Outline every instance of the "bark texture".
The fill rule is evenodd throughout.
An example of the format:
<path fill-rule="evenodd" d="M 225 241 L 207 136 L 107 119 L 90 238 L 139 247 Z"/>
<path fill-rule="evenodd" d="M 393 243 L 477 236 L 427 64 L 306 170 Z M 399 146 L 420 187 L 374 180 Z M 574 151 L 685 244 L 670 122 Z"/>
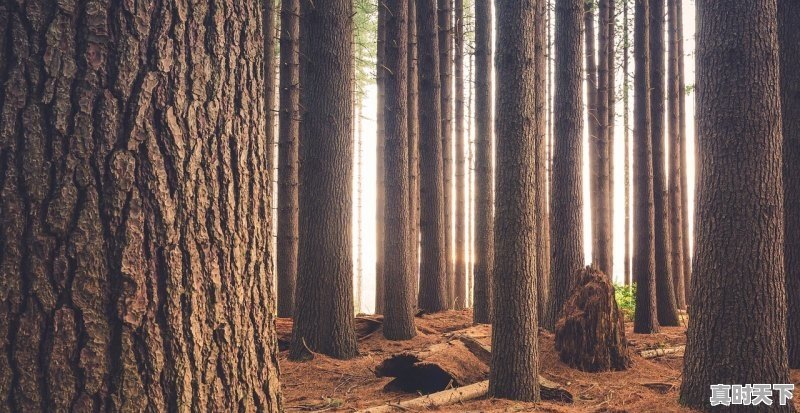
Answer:
<path fill-rule="evenodd" d="M 596 247 L 593 251 L 593 263 L 607 276 L 612 277 L 611 267 L 612 255 L 611 233 L 610 176 L 610 160 L 608 132 L 609 120 L 609 45 L 609 3 L 613 0 L 599 0 L 598 38 L 597 83 L 595 102 L 596 106 L 595 119 L 590 119 L 590 123 L 595 122 L 596 133 L 590 136 L 590 154 L 592 205 L 593 235 Z"/>
<path fill-rule="evenodd" d="M 587 100 L 586 104 L 589 152 L 589 183 L 591 222 L 592 262 L 596 263 L 597 254 L 599 250 L 598 207 L 596 200 L 598 196 L 598 179 L 599 169 L 597 163 L 597 141 L 600 131 L 599 119 L 597 114 L 598 96 L 596 46 L 594 15 L 596 9 L 594 0 L 584 0 L 584 47 L 585 59 L 584 66 L 586 81 L 586 92 Z"/>
<path fill-rule="evenodd" d="M 463 0 L 455 0 L 454 45 L 455 111 L 455 186 L 456 190 L 455 203 L 455 263 L 454 267 L 455 285 L 455 309 L 465 309 L 467 305 L 466 294 L 467 273 L 466 266 L 466 195 L 465 176 L 467 137 L 464 132 L 464 126 L 466 121 L 464 109 L 465 105 L 464 92 L 464 26 L 463 15 L 464 7 Z"/>
<path fill-rule="evenodd" d="M 492 318 L 492 290 L 494 262 L 493 192 L 494 174 L 493 160 L 492 101 L 492 19 L 491 0 L 475 0 L 475 7 L 475 158 L 475 210 L 474 214 L 475 226 L 474 255 L 474 292 L 473 315 L 475 323 L 490 323 Z"/>
<path fill-rule="evenodd" d="M 226 0 L 196 3 L 120 1 L 3 2 L 0 6 L 0 29 L 4 41 L 0 49 L 0 215 L 0 411 L 276 411 L 281 407 L 273 316 L 269 177 L 264 50 L 263 6 L 256 2 Z"/>
<path fill-rule="evenodd" d="M 496 239 L 494 273 L 501 276 L 494 279 L 495 317 L 493 321 L 491 372 L 489 382 L 489 393 L 495 397 L 529 401 L 539 400 L 538 367 L 538 326 L 536 282 L 541 275 L 537 262 L 536 228 L 538 224 L 537 211 L 534 207 L 537 194 L 542 188 L 537 187 L 535 164 L 538 121 L 536 110 L 536 70 L 534 44 L 537 1 L 496 0 L 496 7 L 498 47 L 495 66 L 497 71 L 497 119 L 495 123 L 497 142 L 497 174 L 495 233 L 504 235 Z"/>
<path fill-rule="evenodd" d="M 583 246 L 582 171 L 582 152 L 583 128 L 581 63 L 582 55 L 583 0 L 572 0 L 555 3 L 555 71 L 554 75 L 555 89 L 553 114 L 554 122 L 552 177 L 552 188 L 556 189 L 551 194 L 552 236 L 552 276 L 550 289 L 549 320 L 556 320 L 560 317 L 562 308 L 570 292 L 577 282 L 576 273 L 584 266 Z"/>
<path fill-rule="evenodd" d="M 410 182 L 409 205 L 411 213 L 411 227 L 410 231 L 411 241 L 411 266 L 413 287 L 412 291 L 414 295 L 411 298 L 412 305 L 416 307 L 419 282 L 419 215 L 419 149 L 418 84 L 418 67 L 416 17 L 416 0 L 408 0 L 408 53 L 407 57 L 408 63 L 408 122 L 409 178 Z"/>
<path fill-rule="evenodd" d="M 792 1 L 779 0 L 778 3 L 781 80 L 781 100 L 783 123 L 783 136 L 785 215 L 785 251 L 786 287 L 788 306 L 788 341 L 789 367 L 794 368 L 800 367 L 800 237 L 796 234 L 800 234 L 800 73 L 797 69 L 800 65 L 800 34 L 797 30 L 800 24 L 800 4 Z"/>
<path fill-rule="evenodd" d="M 656 288 L 654 238 L 653 181 L 653 165 L 651 131 L 650 90 L 649 27 L 649 0 L 635 0 L 634 51 L 635 74 L 634 79 L 634 167 L 633 182 L 634 246 L 632 268 L 634 279 L 637 284 L 634 333 L 654 333 L 659 331 L 656 306 Z"/>
<path fill-rule="evenodd" d="M 293 313 L 297 268 L 298 222 L 298 171 L 299 101 L 299 56 L 298 52 L 300 0 L 282 0 L 281 4 L 279 105 L 278 186 L 277 251 L 278 292 L 277 296 L 279 317 L 291 317 Z"/>
<path fill-rule="evenodd" d="M 692 256 L 693 252 L 690 246 L 690 240 L 694 234 L 690 232 L 689 195 L 688 156 L 688 143 L 689 137 L 686 132 L 686 106 L 685 99 L 687 94 L 685 80 L 684 47 L 682 12 L 682 1 L 678 1 L 677 6 L 678 54 L 678 74 L 679 106 L 678 110 L 679 116 L 679 128 L 682 138 L 681 170 L 684 172 L 681 181 L 682 203 L 684 207 L 682 210 L 683 232 L 683 242 L 684 254 L 683 258 L 684 276 L 685 280 L 684 283 L 687 306 L 690 306 L 691 290 Z"/>
<path fill-rule="evenodd" d="M 377 9 L 377 32 L 376 73 L 377 97 L 376 120 L 377 133 L 376 138 L 377 142 L 376 149 L 376 216 L 375 230 L 376 234 L 376 271 L 375 314 L 383 314 L 385 303 L 384 297 L 385 285 L 385 267 L 384 263 L 385 239 L 385 207 L 386 203 L 385 154 L 386 128 L 384 107 L 385 103 L 385 87 L 384 83 L 386 63 L 385 49 L 387 9 L 384 0 L 378 0 Z"/>
<path fill-rule="evenodd" d="M 678 309 L 686 309 L 684 262 L 683 203 L 682 191 L 683 171 L 681 167 L 682 135 L 680 128 L 680 97 L 678 70 L 682 70 L 678 65 L 678 53 L 677 6 L 678 0 L 668 0 L 669 42 L 668 72 L 667 81 L 668 89 L 669 161 L 669 202 L 671 243 L 672 247 L 671 266 L 673 278 L 673 289 Z"/>
<path fill-rule="evenodd" d="M 385 233 L 385 288 L 384 292 L 385 312 L 383 334 L 389 340 L 406 340 L 415 336 L 413 297 L 414 296 L 411 266 L 410 211 L 409 203 L 408 112 L 407 54 L 408 48 L 408 0 L 384 0 L 383 7 L 387 8 L 385 53 L 387 70 L 384 82 L 386 97 L 384 110 L 386 126 L 385 163 L 386 188 Z"/>
<path fill-rule="evenodd" d="M 537 192 L 535 207 L 538 212 L 536 229 L 537 261 L 540 271 L 537 280 L 537 302 L 539 318 L 539 325 L 552 331 L 555 321 L 550 319 L 548 310 L 550 275 L 550 262 L 549 217 L 547 203 L 548 174 L 547 169 L 547 110 L 546 106 L 547 98 L 547 86 L 546 23 L 547 5 L 545 0 L 541 0 L 537 2 L 536 18 L 534 25 L 536 30 L 534 50 L 535 56 L 535 74 L 536 90 L 535 106 L 537 123 L 535 164 L 536 170 L 536 186 L 541 189 Z"/>
<path fill-rule="evenodd" d="M 788 383 L 789 375 L 786 338 L 787 318 L 784 261 L 784 213 L 782 167 L 782 139 L 777 16 L 776 1 L 722 2 L 702 0 L 697 2 L 698 31 L 697 66 L 697 122 L 699 165 L 696 220 L 697 224 L 694 294 L 688 330 L 680 402 L 689 407 L 710 411 L 708 386 L 719 383 Z M 725 411 L 793 411 L 792 405 L 782 406 L 775 403 L 771 406 L 732 406 Z"/>
<path fill-rule="evenodd" d="M 453 87 L 453 64 L 452 60 L 453 54 L 452 49 L 453 45 L 451 0 L 438 0 L 437 24 L 438 32 L 438 46 L 440 70 L 440 86 L 441 90 L 440 99 L 441 130 L 443 170 L 444 208 L 445 232 L 445 262 L 447 278 L 447 288 L 448 294 L 447 309 L 454 308 L 456 287 L 453 263 L 453 187 Z"/>
<path fill-rule="evenodd" d="M 419 143 L 420 165 L 420 233 L 421 237 L 420 252 L 420 277 L 418 305 L 420 309 L 433 312 L 441 311 L 448 308 L 445 240 L 443 162 L 442 154 L 439 58 L 437 34 L 437 7 L 436 0 L 416 0 L 417 12 L 419 81 L 419 120 L 420 132 Z"/>
<path fill-rule="evenodd" d="M 298 274 L 292 343 L 289 355 L 293 359 L 310 357 L 309 350 L 344 359 L 354 357 L 357 353 L 356 339 L 353 327 L 352 198 L 353 145 L 352 132 L 352 41 L 341 41 L 352 37 L 352 2 L 345 0 L 328 0 L 321 2 L 302 0 L 301 5 L 300 40 L 300 80 L 301 88 L 299 104 L 301 109 L 299 147 L 300 161 Z"/>

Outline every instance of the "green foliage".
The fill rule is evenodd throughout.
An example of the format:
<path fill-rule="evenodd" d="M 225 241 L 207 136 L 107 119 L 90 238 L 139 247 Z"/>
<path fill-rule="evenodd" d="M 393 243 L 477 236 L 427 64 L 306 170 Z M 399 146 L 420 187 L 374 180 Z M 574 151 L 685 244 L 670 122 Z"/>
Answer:
<path fill-rule="evenodd" d="M 629 286 L 617 284 L 614 285 L 615 291 L 615 298 L 620 309 L 623 313 L 626 321 L 633 321 L 635 314 L 635 305 L 636 285 L 635 283 Z"/>

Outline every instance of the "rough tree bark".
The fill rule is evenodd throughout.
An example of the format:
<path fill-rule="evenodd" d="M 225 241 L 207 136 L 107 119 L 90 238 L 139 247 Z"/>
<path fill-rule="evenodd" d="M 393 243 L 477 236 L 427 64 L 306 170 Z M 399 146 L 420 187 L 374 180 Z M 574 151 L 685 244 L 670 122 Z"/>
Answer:
<path fill-rule="evenodd" d="M 536 195 L 535 208 L 539 211 L 536 229 L 537 261 L 541 275 L 537 280 L 537 302 L 539 318 L 539 325 L 552 331 L 555 321 L 548 318 L 550 265 L 549 216 L 547 212 L 547 187 L 548 183 L 547 170 L 547 110 L 546 106 L 547 98 L 547 57 L 546 53 L 547 9 L 547 4 L 545 0 L 539 0 L 537 4 L 536 18 L 534 25 L 536 30 L 534 48 L 536 69 L 535 74 L 536 90 L 535 103 L 536 117 L 539 121 L 536 134 L 536 157 L 535 161 L 537 185 L 540 190 Z"/>
<path fill-rule="evenodd" d="M 474 291 L 473 318 L 476 323 L 490 323 L 492 318 L 492 274 L 494 266 L 493 187 L 494 178 L 493 155 L 492 106 L 492 12 L 491 8 L 492 0 L 475 0 L 475 120 L 476 124 L 475 151 L 475 209 L 474 280 Z"/>
<path fill-rule="evenodd" d="M 440 84 L 441 92 L 440 96 L 441 134 L 442 143 L 444 204 L 445 236 L 445 264 L 446 268 L 448 297 L 447 308 L 450 309 L 454 307 L 455 295 L 455 275 L 453 267 L 453 213 L 452 209 L 453 197 L 452 192 L 453 176 L 453 139 L 452 135 L 453 115 L 453 88 L 452 84 L 453 76 L 452 48 L 453 44 L 451 0 L 438 0 L 437 12 L 438 44 L 440 71 Z"/>
<path fill-rule="evenodd" d="M 4 2 L 0 7 L 0 29 L 4 41 L 0 51 L 0 245 L 0 411 L 163 411 L 183 409 L 202 411 L 281 411 L 273 314 L 269 176 L 264 37 L 264 11 L 261 2 L 219 0 L 188 5 L 113 1 L 84 4 L 72 1 L 30 3 Z"/>
<path fill-rule="evenodd" d="M 385 259 L 385 287 L 384 294 L 385 312 L 383 332 L 385 338 L 392 340 L 408 340 L 416 335 L 412 298 L 414 293 L 411 266 L 411 230 L 409 199 L 410 188 L 409 181 L 408 120 L 408 85 L 407 80 L 408 56 L 408 0 L 383 0 L 387 10 L 385 54 L 387 68 L 384 83 L 386 98 L 384 107 L 386 126 L 385 163 L 386 191 L 384 261 Z"/>
<path fill-rule="evenodd" d="M 504 235 L 496 239 L 494 273 L 502 276 L 494 279 L 495 316 L 493 322 L 492 346 L 493 350 L 488 392 L 495 397 L 529 401 L 539 401 L 538 366 L 538 321 L 536 281 L 541 275 L 536 260 L 536 229 L 539 212 L 534 207 L 537 194 L 542 188 L 537 187 L 535 165 L 538 122 L 536 110 L 535 54 L 534 50 L 537 1 L 496 0 L 497 33 L 497 118 L 496 122 L 497 150 L 497 179 L 495 233 Z"/>
<path fill-rule="evenodd" d="M 555 14 L 555 69 L 554 122 L 552 180 L 552 188 L 559 188 L 551 193 L 552 276 L 550 289 L 549 320 L 557 320 L 560 316 L 563 305 L 576 283 L 578 272 L 584 265 L 583 246 L 582 171 L 582 151 L 583 129 L 581 64 L 582 52 L 583 0 L 556 1 Z"/>
<path fill-rule="evenodd" d="M 421 237 L 420 252 L 420 275 L 418 304 L 420 309 L 435 312 L 448 309 L 445 240 L 443 162 L 442 153 L 439 60 L 437 33 L 437 9 L 436 0 L 416 0 L 417 14 L 419 82 L 419 107 L 420 203 L 420 233 Z"/>
<path fill-rule="evenodd" d="M 455 0 L 454 52 L 455 108 L 455 186 L 456 190 L 455 203 L 455 263 L 454 267 L 455 285 L 455 309 L 461 309 L 466 308 L 466 283 L 467 279 L 466 268 L 466 202 L 465 169 L 466 162 L 465 153 L 468 138 L 464 132 L 464 124 L 466 120 L 464 110 L 464 28 L 463 15 L 464 7 L 463 0 Z"/>
<path fill-rule="evenodd" d="M 637 285 L 634 333 L 654 333 L 659 331 L 656 306 L 656 289 L 654 239 L 653 178 L 653 160 L 652 155 L 650 95 L 649 22 L 649 0 L 635 0 L 634 35 L 634 62 L 635 66 L 634 87 L 634 159 L 633 190 L 634 236 L 633 242 L 634 246 L 632 269 Z"/>
<path fill-rule="evenodd" d="M 788 355 L 786 342 L 787 316 L 784 258 L 784 204 L 783 200 L 781 101 L 776 0 L 721 2 L 710 0 L 698 0 L 697 4 L 697 116 L 698 152 L 697 222 L 694 291 L 679 401 L 688 407 L 709 410 L 709 386 L 718 383 L 789 383 Z M 726 411 L 794 411 L 791 405 L 781 406 L 776 402 L 771 406 L 730 406 Z"/>
<path fill-rule="evenodd" d="M 681 181 L 682 204 L 684 207 L 682 210 L 684 258 L 683 258 L 685 295 L 688 307 L 690 306 L 691 294 L 691 277 L 692 267 L 691 263 L 692 251 L 690 247 L 690 239 L 694 235 L 690 232 L 689 195 L 688 156 L 688 142 L 689 138 L 686 132 L 686 102 L 685 104 L 686 93 L 684 55 L 684 45 L 682 11 L 682 5 L 683 1 L 677 1 L 677 8 L 678 42 L 678 65 L 679 115 L 679 128 L 682 139 L 681 157 L 680 159 L 683 175 Z"/>
<path fill-rule="evenodd" d="M 668 77 L 667 75 L 668 89 L 669 150 L 669 201 L 672 253 L 671 261 L 673 280 L 674 293 L 678 309 L 686 309 L 684 266 L 683 231 L 683 209 L 681 185 L 683 171 L 680 162 L 683 137 L 679 128 L 679 106 L 680 102 L 678 84 L 678 42 L 677 19 L 677 4 L 679 0 L 668 0 L 669 42 Z"/>
<path fill-rule="evenodd" d="M 386 202 L 385 175 L 385 147 L 386 133 L 384 108 L 385 104 L 385 88 L 384 83 L 386 62 L 385 53 L 386 24 L 387 12 L 384 0 L 378 0 L 377 9 L 377 32 L 376 71 L 377 99 L 376 116 L 376 212 L 375 230 L 376 234 L 376 271 L 375 314 L 383 314 L 385 303 L 383 294 L 385 290 L 385 269 L 383 253 L 385 249 L 385 219 L 384 215 Z"/>
<path fill-rule="evenodd" d="M 664 32 L 665 0 L 650 0 L 650 60 L 651 64 L 650 79 L 651 84 L 650 93 L 652 156 L 653 169 L 654 213 L 655 220 L 654 237 L 657 304 L 658 323 L 663 326 L 675 326 L 679 325 L 672 275 L 671 260 L 670 214 L 667 190 L 664 119 L 665 111 L 665 73 Z"/>
<path fill-rule="evenodd" d="M 298 39 L 299 33 L 299 0 L 282 0 L 281 5 L 279 110 L 278 181 L 277 251 L 278 317 L 291 317 L 293 312 L 297 269 L 298 219 L 298 181 L 299 83 Z"/>
<path fill-rule="evenodd" d="M 411 266 L 413 287 L 412 305 L 416 306 L 416 297 L 419 285 L 419 129 L 418 106 L 418 83 L 417 44 L 416 15 L 416 0 L 408 0 L 408 7 L 408 121 L 408 133 L 409 139 L 408 146 L 410 163 L 409 168 L 410 191 L 409 196 L 409 206 L 411 213 L 411 227 L 410 231 L 411 241 Z"/>
<path fill-rule="evenodd" d="M 792 369 L 800 367 L 800 239 L 797 235 L 800 231 L 800 73 L 796 70 L 800 65 L 800 33 L 797 29 L 800 22 L 800 3 L 792 1 L 779 0 L 778 5 L 781 78 L 781 101 L 783 121 L 783 136 L 785 215 L 785 249 L 786 287 L 788 306 L 788 343 L 789 365 Z"/>
<path fill-rule="evenodd" d="M 301 110 L 299 156 L 302 161 L 299 173 L 299 225 L 298 274 L 292 343 L 289 356 L 294 360 L 309 357 L 309 350 L 344 359 L 354 357 L 357 353 L 356 336 L 353 328 L 352 203 L 353 140 L 350 125 L 352 121 L 352 42 L 340 39 L 350 39 L 352 34 L 352 2 L 345 0 L 328 0 L 324 2 L 301 1 L 300 44 L 300 93 L 299 106 Z"/>
<path fill-rule="evenodd" d="M 608 136 L 609 114 L 609 21 L 609 3 L 613 0 L 599 0 L 598 39 L 597 78 L 595 122 L 597 133 L 591 136 L 590 143 L 590 159 L 592 182 L 592 212 L 597 214 L 592 216 L 595 232 L 593 236 L 596 240 L 597 249 L 593 251 L 593 261 L 596 267 L 609 277 L 613 275 L 611 271 L 612 252 L 611 235 L 610 174 L 609 140 Z"/>

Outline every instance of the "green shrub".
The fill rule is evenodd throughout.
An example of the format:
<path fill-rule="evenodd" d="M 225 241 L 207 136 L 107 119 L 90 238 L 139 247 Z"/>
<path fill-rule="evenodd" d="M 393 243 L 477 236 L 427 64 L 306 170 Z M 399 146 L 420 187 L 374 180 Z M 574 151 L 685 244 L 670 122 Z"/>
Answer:
<path fill-rule="evenodd" d="M 620 309 L 623 313 L 626 321 L 633 321 L 635 314 L 635 305 L 636 285 L 635 283 L 629 286 L 617 284 L 614 285 L 615 291 L 615 298 Z"/>

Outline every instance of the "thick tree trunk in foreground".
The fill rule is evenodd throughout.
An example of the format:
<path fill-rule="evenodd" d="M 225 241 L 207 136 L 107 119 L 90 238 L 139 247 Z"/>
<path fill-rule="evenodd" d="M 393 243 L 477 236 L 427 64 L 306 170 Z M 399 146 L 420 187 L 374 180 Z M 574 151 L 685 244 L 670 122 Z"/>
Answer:
<path fill-rule="evenodd" d="M 536 119 L 538 119 L 536 138 L 536 157 L 535 161 L 537 185 L 540 189 L 537 193 L 535 205 L 536 210 L 540 211 L 537 215 L 536 235 L 537 255 L 536 260 L 540 270 L 540 275 L 537 279 L 537 302 L 539 318 L 539 325 L 552 331 L 555 320 L 550 320 L 548 311 L 550 274 L 549 227 L 549 216 L 547 212 L 547 122 L 547 110 L 546 106 L 547 98 L 547 86 L 546 23 L 547 5 L 545 0 L 538 0 L 536 18 L 534 25 L 536 30 L 534 50 L 535 56 L 535 72 L 536 92 L 535 101 Z"/>
<path fill-rule="evenodd" d="M 455 263 L 454 267 L 455 285 L 455 309 L 463 309 L 467 306 L 466 293 L 467 272 L 466 267 L 466 199 L 465 172 L 466 159 L 465 150 L 468 138 L 464 132 L 464 124 L 466 120 L 464 110 L 464 44 L 465 40 L 464 33 L 463 11 L 464 7 L 463 0 L 455 0 L 455 49 L 454 69 L 455 85 L 455 169 L 456 204 L 455 217 Z"/>
<path fill-rule="evenodd" d="M 651 115 L 654 206 L 655 264 L 656 276 L 657 308 L 659 324 L 663 326 L 678 326 L 679 322 L 672 279 L 670 225 L 670 215 L 667 188 L 664 121 L 665 109 L 665 91 L 664 22 L 665 0 L 650 0 L 650 54 L 651 70 L 650 74 L 651 84 L 650 95 Z"/>
<path fill-rule="evenodd" d="M 385 0 L 378 0 L 377 11 L 377 32 L 376 73 L 377 97 L 376 120 L 376 205 L 376 221 L 375 225 L 376 237 L 376 271 L 375 314 L 383 314 L 385 302 L 383 294 L 385 290 L 385 267 L 384 263 L 385 225 L 386 186 L 385 177 L 385 145 L 386 137 L 385 114 L 385 90 L 384 79 L 386 75 L 385 69 L 386 65 L 385 48 L 387 10 L 385 4 Z"/>
<path fill-rule="evenodd" d="M 442 160 L 439 60 L 437 33 L 437 11 L 436 0 L 416 0 L 418 43 L 419 85 L 419 120 L 420 134 L 419 138 L 420 170 L 420 257 L 419 308 L 432 312 L 442 311 L 448 308 L 447 291 L 446 255 L 445 251 L 444 190 Z"/>
<path fill-rule="evenodd" d="M 609 3 L 613 0 L 599 0 L 598 39 L 597 77 L 596 102 L 596 135 L 591 136 L 590 143 L 590 159 L 592 182 L 592 203 L 594 239 L 597 247 L 593 252 L 593 264 L 609 277 L 612 277 L 611 269 L 612 253 L 611 235 L 610 172 L 609 141 L 608 137 L 609 111 L 608 103 L 609 89 L 609 15 Z"/>
<path fill-rule="evenodd" d="M 782 165 L 782 136 L 776 0 L 725 2 L 697 0 L 698 31 L 697 70 L 697 123 L 699 164 L 695 273 L 694 288 L 680 397 L 681 404 L 709 411 L 709 385 L 721 383 L 790 383 L 786 341 L 787 317 L 783 244 L 784 216 Z M 732 406 L 725 411 L 793 411 L 791 405 L 781 406 L 775 401 L 771 407 Z"/>
<path fill-rule="evenodd" d="M 408 0 L 408 53 L 407 57 L 408 65 L 408 124 L 409 178 L 410 182 L 409 205 L 411 216 L 411 227 L 410 231 L 411 241 L 411 265 L 413 288 L 411 293 L 415 294 L 411 298 L 412 306 L 416 307 L 419 282 L 419 160 L 419 130 L 418 107 L 418 83 L 417 42 L 416 17 L 416 0 Z"/>
<path fill-rule="evenodd" d="M 800 239 L 797 235 L 800 231 L 800 73 L 797 69 L 800 65 L 800 33 L 797 29 L 800 24 L 800 3 L 795 1 L 779 0 L 778 4 L 781 77 L 781 92 L 782 102 L 784 159 L 785 233 L 784 237 L 785 247 L 786 288 L 788 305 L 788 339 L 789 365 L 793 368 L 800 368 Z"/>
<path fill-rule="evenodd" d="M 281 8 L 279 120 L 279 140 L 277 243 L 278 317 L 291 317 L 293 312 L 297 269 L 298 222 L 298 186 L 299 80 L 298 40 L 299 32 L 299 0 L 282 0 Z"/>
<path fill-rule="evenodd" d="M 633 182 L 634 246 L 632 269 L 637 285 L 634 333 L 654 333 L 659 331 L 656 306 L 656 289 L 654 239 L 653 178 L 653 167 L 651 131 L 649 41 L 649 0 L 635 0 L 634 49 L 635 74 L 634 81 L 634 167 Z"/>
<path fill-rule="evenodd" d="M 453 215 L 452 208 L 453 196 L 452 192 L 453 176 L 453 135 L 453 113 L 453 88 L 452 84 L 453 76 L 452 48 L 453 44 L 451 0 L 438 0 L 437 24 L 438 30 L 438 45 L 440 72 L 440 85 L 441 89 L 440 102 L 442 152 L 443 164 L 444 213 L 445 227 L 445 263 L 446 267 L 448 299 L 447 304 L 447 309 L 454 308 L 456 286 L 453 264 Z"/>
<path fill-rule="evenodd" d="M 672 251 L 671 264 L 674 291 L 677 307 L 681 309 L 686 309 L 684 266 L 683 217 L 682 188 L 681 184 L 683 171 L 681 167 L 682 133 L 679 128 L 680 122 L 679 107 L 680 101 L 679 97 L 678 56 L 677 4 L 679 0 L 668 0 L 669 42 L 668 76 L 667 75 L 668 89 L 669 150 L 669 196 L 670 224 Z"/>
<path fill-rule="evenodd" d="M 352 43 L 340 39 L 350 39 L 352 34 L 352 3 L 347 0 L 327 0 L 323 2 L 301 2 L 300 45 L 300 107 L 303 115 L 300 124 L 300 152 L 299 225 L 298 275 L 293 335 L 289 356 L 293 359 L 308 357 L 309 350 L 344 359 L 353 357 L 358 353 L 353 325 L 352 204 L 353 139 L 350 126 L 352 121 Z"/>
<path fill-rule="evenodd" d="M 408 45 L 408 0 L 384 0 L 384 5 L 387 9 L 385 54 L 387 71 L 383 81 L 386 95 L 385 108 L 386 132 L 385 159 L 386 194 L 385 219 L 386 219 L 384 253 L 385 265 L 385 288 L 384 292 L 385 314 L 383 332 L 385 338 L 393 340 L 405 340 L 416 336 L 412 298 L 414 293 L 411 267 L 410 210 L 409 206 L 408 109 L 407 57 Z"/>
<path fill-rule="evenodd" d="M 475 122 L 476 126 L 475 141 L 475 201 L 474 286 L 473 318 L 476 323 L 490 323 L 492 316 L 492 274 L 494 266 L 493 187 L 494 172 L 493 163 L 492 98 L 492 27 L 491 0 L 475 0 Z"/>
<path fill-rule="evenodd" d="M 495 317 L 493 321 L 491 372 L 489 382 L 489 392 L 492 396 L 517 400 L 534 401 L 539 400 L 538 367 L 538 327 L 536 282 L 541 275 L 536 260 L 536 241 L 537 211 L 534 207 L 537 194 L 542 188 L 537 187 L 535 165 L 538 120 L 536 110 L 535 54 L 534 49 L 537 3 L 532 1 L 496 0 L 497 32 L 497 119 L 496 123 L 497 149 L 497 179 L 495 233 L 504 235 L 496 239 L 494 273 L 500 275 L 494 279 Z"/>
<path fill-rule="evenodd" d="M 267 157 L 264 40 L 261 3 L 226 0 L 199 3 L 182 9 L 168 0 L 150 8 L 130 8 L 127 2 L 113 1 L 87 8 L 70 2 L 42 3 L 36 9 L 6 2 L 0 6 L 0 27 L 6 41 L 0 52 L 0 292 L 0 411 L 165 411 L 182 409 L 202 411 L 280 411 L 280 404 L 270 264 L 270 184 Z M 231 31 L 222 37 L 223 21 Z"/>
<path fill-rule="evenodd" d="M 582 131 L 583 123 L 582 110 L 581 77 L 583 0 L 557 1 L 555 9 L 555 62 L 554 131 L 553 162 L 551 203 L 552 225 L 551 229 L 552 243 L 552 276 L 550 290 L 549 319 L 555 320 L 559 319 L 563 305 L 576 283 L 578 272 L 584 265 L 583 246 L 582 171 Z"/>

